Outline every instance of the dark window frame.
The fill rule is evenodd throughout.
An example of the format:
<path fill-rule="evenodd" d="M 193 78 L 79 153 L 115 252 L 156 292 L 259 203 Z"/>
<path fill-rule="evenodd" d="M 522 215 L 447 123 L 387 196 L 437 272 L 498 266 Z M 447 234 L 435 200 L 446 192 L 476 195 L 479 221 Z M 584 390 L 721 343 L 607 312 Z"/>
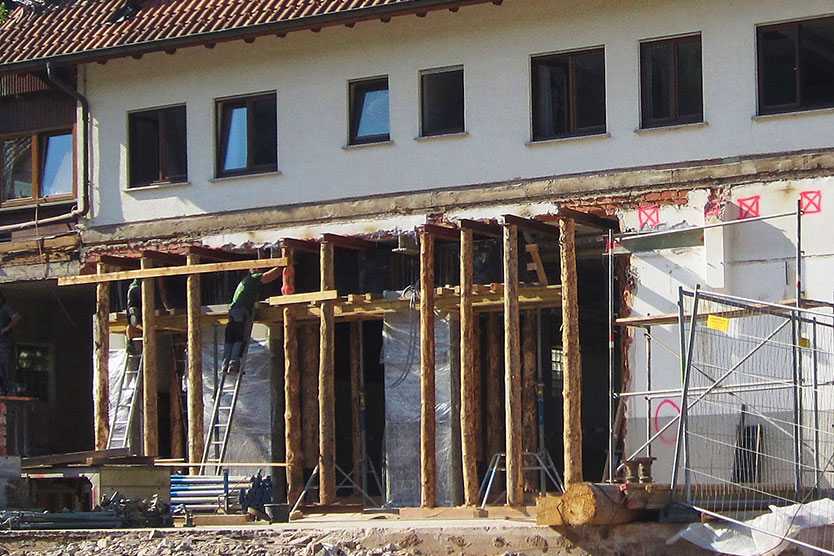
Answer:
<path fill-rule="evenodd" d="M 388 78 L 389 77 L 385 76 L 349 81 L 349 130 L 348 145 L 359 145 L 384 142 L 390 141 L 390 103 L 389 106 L 389 128 L 387 133 L 363 136 L 358 136 L 359 126 L 361 121 L 362 111 L 364 105 L 361 101 L 367 93 L 385 90 L 390 92 Z"/>
<path fill-rule="evenodd" d="M 466 132 L 466 92 L 464 66 L 453 66 L 421 70 L 419 76 L 420 108 L 420 138 L 426 138 L 448 135 L 461 134 Z M 427 131 L 426 126 L 428 108 L 426 104 L 425 86 L 426 88 L 425 77 L 433 75 L 443 74 L 446 73 L 461 73 L 461 125 L 451 128 Z"/>
<path fill-rule="evenodd" d="M 756 54 L 757 66 L 756 70 L 758 111 L 758 115 L 764 115 L 806 111 L 830 108 L 834 107 L 834 100 L 828 102 L 803 105 L 803 59 L 801 51 L 802 47 L 802 26 L 807 23 L 829 21 L 834 25 L 834 16 L 828 16 L 783 23 L 756 26 Z M 774 30 L 791 30 L 793 34 L 795 43 L 794 58 L 795 62 L 794 75 L 794 91 L 796 95 L 796 101 L 792 103 L 765 105 L 764 65 L 762 46 L 762 34 Z"/>
<path fill-rule="evenodd" d="M 591 48 L 559 53 L 545 54 L 532 56 L 530 65 L 531 75 L 530 83 L 531 89 L 531 142 L 536 142 L 564 138 L 604 134 L 607 130 L 607 96 L 605 75 L 603 75 L 603 109 L 605 116 L 605 123 L 599 126 L 593 126 L 579 127 L 576 97 L 576 59 L 586 56 L 603 55 L 603 68 L 605 64 L 605 47 L 599 47 Z M 568 70 L 568 93 L 567 97 L 568 131 L 561 133 L 546 134 L 537 128 L 540 120 L 541 102 L 539 98 L 539 76 L 536 70 L 538 64 L 562 60 L 567 60 Z"/>
<path fill-rule="evenodd" d="M 241 97 L 222 99 L 216 100 L 216 147 L 215 172 L 217 178 L 240 176 L 277 171 L 277 149 L 275 153 L 275 162 L 264 164 L 254 164 L 252 159 L 256 151 L 254 143 L 255 137 L 255 113 L 254 106 L 256 102 L 267 100 L 277 103 L 277 96 L 274 92 Z M 230 109 L 239 108 L 246 108 L 247 126 L 247 162 L 244 168 L 229 170 L 223 170 L 223 161 L 227 152 L 224 140 L 224 132 L 229 131 L 223 129 L 223 116 L 226 108 Z M 274 133 L 277 146 L 277 106 Z"/>
<path fill-rule="evenodd" d="M 640 42 L 640 67 L 639 65 L 641 91 L 640 95 L 641 117 L 641 129 L 646 129 L 700 123 L 704 122 L 703 67 L 703 57 L 702 38 L 700 32 L 681 36 L 663 39 L 648 39 Z M 648 119 L 650 99 L 648 93 L 651 87 L 648 81 L 648 75 L 645 69 L 646 48 L 667 45 L 672 47 L 672 55 L 670 72 L 671 78 L 669 99 L 671 116 L 662 118 Z M 679 109 L 680 92 L 678 78 L 678 44 L 697 41 L 701 54 L 700 72 L 701 78 L 701 87 L 700 94 L 701 100 L 699 114 L 680 116 Z"/>
<path fill-rule="evenodd" d="M 77 194 L 76 141 L 75 126 L 58 126 L 42 128 L 22 133 L 0 134 L 0 207 L 26 206 L 51 202 L 57 202 L 75 199 Z M 30 138 L 32 142 L 31 168 L 32 176 L 32 197 L 8 199 L 3 199 L 2 182 L 3 169 L 1 160 L 4 141 L 21 138 Z M 43 185 L 42 180 L 45 161 L 46 145 L 48 137 L 70 135 L 72 139 L 72 175 L 71 192 L 44 196 L 42 194 Z"/>
<path fill-rule="evenodd" d="M 183 117 L 187 117 L 185 104 L 137 111 L 128 113 L 128 188 L 131 189 L 155 185 L 162 185 L 188 182 L 187 125 L 187 119 L 184 138 L 185 146 L 185 158 L 184 162 L 185 174 L 169 176 L 165 175 L 166 161 L 169 150 L 165 142 L 166 134 L 164 126 L 166 121 L 162 118 L 162 114 L 178 111 L 183 111 Z M 158 122 L 157 152 L 158 158 L 157 178 L 150 181 L 134 181 L 133 167 L 137 162 L 134 155 L 134 119 L 142 116 L 156 114 Z"/>

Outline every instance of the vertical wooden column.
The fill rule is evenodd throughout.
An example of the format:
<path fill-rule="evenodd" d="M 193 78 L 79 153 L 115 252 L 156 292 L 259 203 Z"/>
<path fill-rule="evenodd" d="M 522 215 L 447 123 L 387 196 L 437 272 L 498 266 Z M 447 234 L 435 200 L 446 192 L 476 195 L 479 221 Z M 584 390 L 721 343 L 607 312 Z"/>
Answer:
<path fill-rule="evenodd" d="M 95 450 L 101 450 L 106 449 L 109 435 L 109 336 L 110 282 L 101 282 L 96 285 L 96 311 L 93 323 L 94 351 L 94 362 L 93 397 L 95 429 L 94 434 Z M 106 265 L 99 263 L 97 269 L 98 275 L 107 271 Z"/>
<path fill-rule="evenodd" d="M 475 316 L 473 305 L 473 275 L 474 271 L 473 254 L 473 231 L 465 228 L 460 231 L 461 236 L 460 247 L 460 325 L 461 391 L 460 416 L 461 428 L 461 452 L 464 501 L 466 505 L 473 506 L 478 503 L 477 442 L 477 422 L 479 414 L 475 406 L 476 384 L 475 352 L 477 348 L 474 340 Z"/>
<path fill-rule="evenodd" d="M 287 492 L 287 502 L 293 505 L 303 491 L 304 483 L 303 474 L 304 462 L 302 442 L 301 399 L 301 375 L 299 365 L 298 332 L 296 324 L 296 309 L 287 305 L 283 310 L 283 353 L 284 375 L 284 425 Z M 288 260 L 283 275 L 282 293 L 293 293 L 295 289 L 294 278 L 294 255 L 292 249 L 284 247 L 282 255 Z"/>
<path fill-rule="evenodd" d="M 170 442 L 170 456 L 173 458 L 184 458 L 186 449 L 185 446 L 185 434 L 182 416 L 181 386 L 176 368 L 176 363 L 174 363 L 169 374 L 169 382 L 168 386 L 170 403 L 169 404 Z"/>
<path fill-rule="evenodd" d="M 188 453 L 188 461 L 193 462 L 201 461 L 204 449 L 204 420 L 202 358 L 202 318 L 201 279 L 199 274 L 191 274 L 186 277 L 187 297 L 187 366 L 186 375 L 187 385 Z M 198 255 L 191 254 L 187 256 L 187 265 L 194 265 L 199 264 L 200 260 Z M 201 468 L 194 467 L 190 469 L 190 474 L 200 474 Z"/>
<path fill-rule="evenodd" d="M 319 383 L 319 464 L 320 504 L 333 504 L 336 499 L 335 442 L 334 342 L 334 307 L 331 301 L 321 302 L 320 311 Z M 320 247 L 320 277 L 321 291 L 335 289 L 334 256 L 333 243 L 323 242 Z"/>
<path fill-rule="evenodd" d="M 300 353 L 299 357 L 300 365 L 301 395 L 302 458 L 303 468 L 312 469 L 318 464 L 319 448 L 319 407 L 318 403 L 319 391 L 318 377 L 319 365 L 319 325 L 306 324 L 297 324 L 297 340 L 300 344 Z"/>
<path fill-rule="evenodd" d="M 361 474 L 360 466 L 363 454 L 362 447 L 361 415 L 362 379 L 361 375 L 362 367 L 361 357 L 362 325 L 361 321 L 355 321 L 350 323 L 350 372 L 351 406 L 352 453 L 355 472 L 353 479 L 356 483 L 361 485 Z"/>
<path fill-rule="evenodd" d="M 158 448 L 158 418 L 157 355 L 157 341 L 155 322 L 155 278 L 143 278 L 141 284 L 143 353 L 142 357 L 143 387 L 143 403 L 144 455 L 155 457 L 159 455 Z M 147 269 L 152 268 L 153 262 L 143 258 L 141 262 L 141 269 Z"/>
<path fill-rule="evenodd" d="M 521 344 L 522 364 L 522 383 L 521 392 L 522 414 L 522 444 L 524 452 L 536 452 L 538 448 L 538 429 L 537 374 L 538 369 L 537 358 L 537 336 L 538 332 L 536 311 L 525 311 L 522 320 Z M 525 491 L 536 491 L 539 487 L 539 481 L 536 472 L 530 471 L 525 474 Z"/>
<path fill-rule="evenodd" d="M 484 460 L 484 409 L 482 389 L 483 380 L 482 371 L 483 367 L 482 363 L 481 344 L 481 320 L 479 314 L 474 312 L 472 325 L 473 333 L 473 363 L 474 371 L 472 376 L 473 380 L 474 400 L 474 411 L 476 415 L 475 424 L 475 453 L 476 461 L 480 462 Z"/>
<path fill-rule="evenodd" d="M 423 230 L 420 237 L 420 316 L 421 380 L 421 507 L 436 507 L 436 444 L 435 433 L 436 429 L 435 416 L 436 397 L 435 386 L 435 337 L 434 314 L 434 238 Z"/>
<path fill-rule="evenodd" d="M 487 429 L 486 439 L 487 453 L 487 460 L 491 460 L 496 453 L 504 452 L 504 420 L 501 416 L 502 400 L 501 396 L 502 388 L 502 373 L 503 369 L 501 353 L 502 339 L 502 333 L 499 313 L 489 312 L 487 323 L 487 360 L 486 393 L 486 417 L 485 422 Z"/>
<path fill-rule="evenodd" d="M 518 248 L 517 229 L 515 225 L 505 224 L 503 230 L 504 274 L 504 334 L 506 450 L 507 504 L 512 506 L 523 504 L 523 470 L 521 416 L 521 369 L 519 331 L 518 278 Z"/>
<path fill-rule="evenodd" d="M 575 222 L 571 219 L 561 219 L 559 223 L 560 233 L 560 250 L 562 300 L 562 329 L 563 369 L 563 414 L 564 428 L 563 432 L 564 452 L 564 480 L 566 486 L 583 481 L 582 464 L 582 449 L 581 406 L 582 391 L 579 337 L 579 319 L 575 249 Z"/>

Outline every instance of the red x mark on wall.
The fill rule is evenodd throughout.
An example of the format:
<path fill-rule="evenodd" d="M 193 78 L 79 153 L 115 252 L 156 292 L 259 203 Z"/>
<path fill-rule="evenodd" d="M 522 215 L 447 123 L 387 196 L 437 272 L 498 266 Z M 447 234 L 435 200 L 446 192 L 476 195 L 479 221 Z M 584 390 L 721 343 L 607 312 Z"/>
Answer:
<path fill-rule="evenodd" d="M 800 207 L 804 214 L 808 214 L 821 213 L 821 191 L 817 190 L 815 191 L 804 191 L 800 193 Z"/>
<path fill-rule="evenodd" d="M 641 230 L 647 227 L 655 227 L 659 225 L 659 206 L 644 206 L 639 208 L 638 212 L 639 222 L 639 226 Z"/>
<path fill-rule="evenodd" d="M 739 213 L 739 219 L 743 219 L 757 217 L 760 215 L 759 208 L 759 203 L 760 195 L 738 199 Z"/>

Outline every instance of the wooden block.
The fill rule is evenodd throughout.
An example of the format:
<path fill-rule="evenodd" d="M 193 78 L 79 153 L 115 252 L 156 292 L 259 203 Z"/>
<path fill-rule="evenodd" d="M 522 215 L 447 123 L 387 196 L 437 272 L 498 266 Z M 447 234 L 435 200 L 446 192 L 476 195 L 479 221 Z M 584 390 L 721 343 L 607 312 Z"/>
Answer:
<path fill-rule="evenodd" d="M 333 289 L 328 290 L 269 297 L 267 301 L 270 306 L 282 306 L 294 304 L 300 304 L 323 301 L 333 300 L 338 298 L 338 291 Z"/>

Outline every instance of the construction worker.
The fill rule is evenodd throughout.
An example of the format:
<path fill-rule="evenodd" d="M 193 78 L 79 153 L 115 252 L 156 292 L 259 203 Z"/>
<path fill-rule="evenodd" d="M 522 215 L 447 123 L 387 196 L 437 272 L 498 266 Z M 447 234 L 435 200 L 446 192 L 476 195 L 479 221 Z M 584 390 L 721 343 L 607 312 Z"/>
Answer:
<path fill-rule="evenodd" d="M 241 360 L 251 333 L 252 322 L 255 304 L 261 296 L 262 286 L 275 280 L 282 276 L 282 267 L 277 267 L 262 273 L 255 269 L 250 269 L 249 274 L 242 279 L 236 288 L 233 296 L 228 315 L 228 321 L 225 332 L 224 354 L 222 368 L 223 372 L 230 373 L 236 373 L 240 371 Z"/>
<path fill-rule="evenodd" d="M 133 344 L 133 340 L 141 336 L 140 328 L 142 324 L 142 309 L 141 280 L 137 278 L 129 284 L 126 295 L 126 310 L 128 323 L 126 331 L 128 352 L 138 354 L 140 350 L 137 350 Z M 165 283 L 162 277 L 157 277 L 156 281 L 157 285 L 156 291 L 164 309 L 170 310 Z"/>
<path fill-rule="evenodd" d="M 4 293 L 0 292 L 0 395 L 6 395 L 10 394 L 9 390 L 11 374 L 15 368 L 15 340 L 13 330 L 22 319 L 22 315 L 7 303 Z"/>

